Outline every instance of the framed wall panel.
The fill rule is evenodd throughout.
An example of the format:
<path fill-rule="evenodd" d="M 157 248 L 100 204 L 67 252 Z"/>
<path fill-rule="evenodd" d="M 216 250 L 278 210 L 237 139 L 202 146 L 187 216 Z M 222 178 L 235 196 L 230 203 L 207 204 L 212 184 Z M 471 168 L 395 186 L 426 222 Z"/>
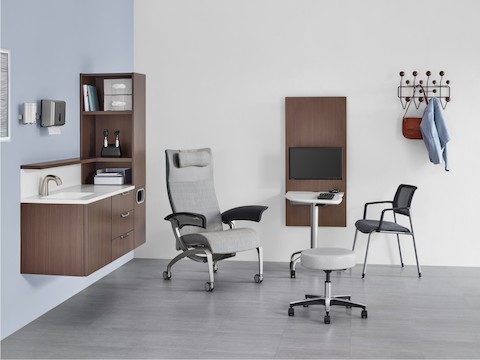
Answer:
<path fill-rule="evenodd" d="M 0 59 L 1 57 L 0 66 L 0 141 L 9 141 L 11 137 L 10 130 L 11 132 L 10 121 L 10 51 L 5 49 L 0 49 Z"/>
<path fill-rule="evenodd" d="M 337 206 L 322 207 L 319 212 L 319 226 L 331 226 L 346 227 L 347 175 L 346 112 L 346 97 L 286 97 L 285 102 L 286 124 L 286 191 L 326 191 L 335 188 L 345 193 L 342 203 Z M 289 147 L 342 147 L 342 180 L 298 180 L 289 178 Z M 310 226 L 310 211 L 309 206 L 293 205 L 286 200 L 286 226 Z"/>

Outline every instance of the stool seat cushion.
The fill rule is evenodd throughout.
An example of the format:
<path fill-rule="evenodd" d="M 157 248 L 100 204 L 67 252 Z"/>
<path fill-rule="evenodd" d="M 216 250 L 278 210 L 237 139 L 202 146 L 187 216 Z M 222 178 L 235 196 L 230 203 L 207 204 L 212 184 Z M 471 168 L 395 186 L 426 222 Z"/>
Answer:
<path fill-rule="evenodd" d="M 327 270 L 340 270 L 354 267 L 356 262 L 355 253 L 351 250 L 340 248 L 313 248 L 302 251 L 301 256 L 301 262 L 304 267 L 312 269 Z"/>

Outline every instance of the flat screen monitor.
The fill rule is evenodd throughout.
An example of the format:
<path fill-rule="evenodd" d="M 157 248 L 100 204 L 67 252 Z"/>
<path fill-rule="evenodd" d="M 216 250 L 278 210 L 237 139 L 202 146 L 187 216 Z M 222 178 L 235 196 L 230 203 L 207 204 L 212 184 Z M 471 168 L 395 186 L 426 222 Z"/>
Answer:
<path fill-rule="evenodd" d="M 289 147 L 289 179 L 304 180 L 342 180 L 342 147 Z"/>

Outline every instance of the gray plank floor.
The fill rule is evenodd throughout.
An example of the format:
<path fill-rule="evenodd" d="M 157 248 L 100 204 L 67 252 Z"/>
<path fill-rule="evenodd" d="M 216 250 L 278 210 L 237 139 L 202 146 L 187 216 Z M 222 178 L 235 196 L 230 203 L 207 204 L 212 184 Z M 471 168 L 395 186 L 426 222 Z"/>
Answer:
<path fill-rule="evenodd" d="M 129 358 L 133 359 L 150 358 L 303 358 L 480 358 L 480 268 L 438 267 L 423 267 L 422 279 L 417 278 L 415 267 L 370 266 L 365 280 L 360 279 L 361 266 L 345 272 L 332 273 L 333 294 L 352 294 L 352 300 L 365 303 L 369 314 L 368 319 L 361 319 L 359 309 L 334 308 L 331 313 L 331 325 L 323 324 L 324 309 L 319 306 L 296 308 L 294 317 L 287 317 L 288 302 L 303 298 L 305 293 L 323 293 L 324 274 L 298 267 L 296 279 L 290 279 L 288 263 L 265 263 L 265 281 L 261 285 L 253 282 L 256 266 L 253 262 L 221 261 L 214 292 L 206 293 L 203 289 L 208 277 L 205 265 L 184 259 L 175 265 L 171 281 L 163 281 L 162 276 L 167 260 L 135 259 L 4 340 L 1 344 L 2 358 Z"/>

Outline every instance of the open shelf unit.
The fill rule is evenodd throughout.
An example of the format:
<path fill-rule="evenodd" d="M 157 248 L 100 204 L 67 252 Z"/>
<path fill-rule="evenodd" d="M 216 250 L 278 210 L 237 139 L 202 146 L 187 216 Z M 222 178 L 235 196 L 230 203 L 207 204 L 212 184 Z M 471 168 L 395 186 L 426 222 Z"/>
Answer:
<path fill-rule="evenodd" d="M 135 205 L 135 247 L 145 242 L 145 197 L 146 193 L 145 126 L 145 94 L 146 88 L 145 75 L 137 73 L 100 73 L 96 74 L 80 74 L 80 157 L 82 184 L 93 184 L 96 170 L 106 168 L 132 168 L 132 183 L 135 187 L 136 198 Z M 110 111 L 105 111 L 105 90 L 104 85 L 106 79 L 130 79 L 132 83 L 132 110 Z M 120 136 L 121 158 L 102 157 L 101 153 L 103 145 L 104 129 L 109 131 L 109 143 L 114 143 L 114 132 L 120 130 Z M 83 85 L 90 85 L 95 86 L 98 96 L 100 111 L 85 111 Z"/>

